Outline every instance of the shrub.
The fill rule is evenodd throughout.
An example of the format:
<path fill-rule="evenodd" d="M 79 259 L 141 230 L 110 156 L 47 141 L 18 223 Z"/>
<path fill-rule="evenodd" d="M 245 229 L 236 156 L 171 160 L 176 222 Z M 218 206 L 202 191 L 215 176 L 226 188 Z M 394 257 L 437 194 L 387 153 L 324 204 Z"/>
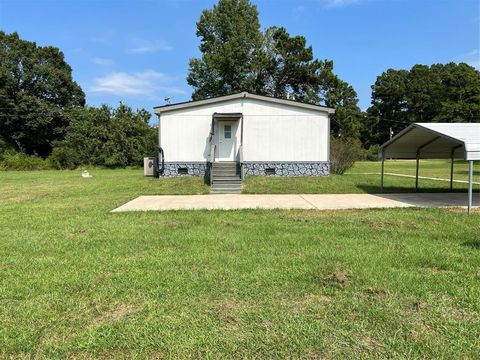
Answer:
<path fill-rule="evenodd" d="M 332 138 L 330 144 L 330 169 L 332 173 L 339 174 L 344 174 L 348 169 L 352 167 L 355 162 L 356 161 L 361 159 L 364 151 L 359 140 L 355 139 L 340 140 L 336 138 Z"/>
<path fill-rule="evenodd" d="M 0 139 L 0 161 L 2 161 L 6 155 L 14 153 L 14 152 L 7 144 L 4 140 Z"/>
<path fill-rule="evenodd" d="M 367 151 L 366 149 L 366 159 L 370 161 L 378 161 L 379 159 L 378 155 L 380 147 L 380 145 L 376 144 L 371 146 L 370 147 Z"/>
<path fill-rule="evenodd" d="M 70 123 L 64 140 L 56 144 L 56 147 L 70 149 L 68 153 L 64 151 L 54 157 L 55 165 L 63 168 L 82 164 L 111 167 L 142 166 L 144 157 L 150 155 L 155 149 L 157 145 L 157 130 L 149 125 L 150 114 L 144 110 L 135 111 L 121 103 L 118 108 L 112 109 L 106 105 L 99 108 L 89 107 L 72 110 L 69 114 Z"/>
<path fill-rule="evenodd" d="M 81 161 L 77 152 L 72 149 L 65 147 L 55 147 L 52 152 L 48 159 L 50 162 L 52 168 L 57 169 L 74 169 L 81 165 Z"/>
<path fill-rule="evenodd" d="M 4 156 L 1 167 L 5 170 L 44 170 L 50 168 L 50 162 L 38 156 L 34 155 L 28 155 L 21 153 L 6 153 Z"/>

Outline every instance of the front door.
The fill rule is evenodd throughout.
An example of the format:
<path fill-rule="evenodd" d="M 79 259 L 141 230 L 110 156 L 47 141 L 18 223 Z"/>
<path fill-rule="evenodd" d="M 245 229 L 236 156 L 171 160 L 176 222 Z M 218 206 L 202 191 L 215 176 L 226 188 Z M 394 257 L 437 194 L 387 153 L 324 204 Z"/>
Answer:
<path fill-rule="evenodd" d="M 218 150 L 217 161 L 235 161 L 236 147 L 236 138 L 237 122 L 233 121 L 218 121 Z"/>

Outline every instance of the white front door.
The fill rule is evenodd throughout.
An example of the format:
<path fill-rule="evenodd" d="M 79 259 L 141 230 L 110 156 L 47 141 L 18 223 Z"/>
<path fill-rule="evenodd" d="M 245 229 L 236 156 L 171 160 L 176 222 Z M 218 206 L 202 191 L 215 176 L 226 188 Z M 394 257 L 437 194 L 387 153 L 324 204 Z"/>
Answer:
<path fill-rule="evenodd" d="M 216 160 L 221 161 L 235 161 L 236 147 L 236 138 L 237 122 L 233 121 L 218 121 L 218 150 Z"/>

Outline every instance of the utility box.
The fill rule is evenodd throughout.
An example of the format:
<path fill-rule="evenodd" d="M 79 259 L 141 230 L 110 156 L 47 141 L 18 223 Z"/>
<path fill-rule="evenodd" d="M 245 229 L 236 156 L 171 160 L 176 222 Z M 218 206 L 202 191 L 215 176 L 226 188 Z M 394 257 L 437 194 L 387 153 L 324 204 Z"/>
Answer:
<path fill-rule="evenodd" d="M 154 177 L 155 175 L 155 157 L 145 157 L 144 160 L 144 176 L 149 177 Z"/>

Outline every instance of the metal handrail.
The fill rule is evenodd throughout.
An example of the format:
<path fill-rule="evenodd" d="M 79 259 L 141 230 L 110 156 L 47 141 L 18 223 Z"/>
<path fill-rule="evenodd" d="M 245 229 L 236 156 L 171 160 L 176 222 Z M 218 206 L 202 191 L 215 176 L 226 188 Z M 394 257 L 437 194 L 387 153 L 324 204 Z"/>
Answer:
<path fill-rule="evenodd" d="M 212 163 L 215 161 L 215 150 L 216 146 L 215 144 L 211 144 L 210 149 L 210 153 L 209 162 Z"/>
<path fill-rule="evenodd" d="M 210 149 L 209 165 L 210 175 L 210 185 L 214 184 L 213 183 L 213 164 L 215 160 L 215 152 L 216 146 L 215 144 L 211 144 Z"/>
<path fill-rule="evenodd" d="M 239 148 L 239 153 L 240 171 L 241 178 L 242 180 L 244 179 L 243 158 L 243 145 L 240 145 Z"/>
<path fill-rule="evenodd" d="M 161 174 L 163 174 L 165 167 L 164 155 L 164 151 L 162 147 L 159 147 L 158 150 L 157 154 L 157 158 L 155 162 L 156 164 L 156 177 L 159 178 Z"/>

